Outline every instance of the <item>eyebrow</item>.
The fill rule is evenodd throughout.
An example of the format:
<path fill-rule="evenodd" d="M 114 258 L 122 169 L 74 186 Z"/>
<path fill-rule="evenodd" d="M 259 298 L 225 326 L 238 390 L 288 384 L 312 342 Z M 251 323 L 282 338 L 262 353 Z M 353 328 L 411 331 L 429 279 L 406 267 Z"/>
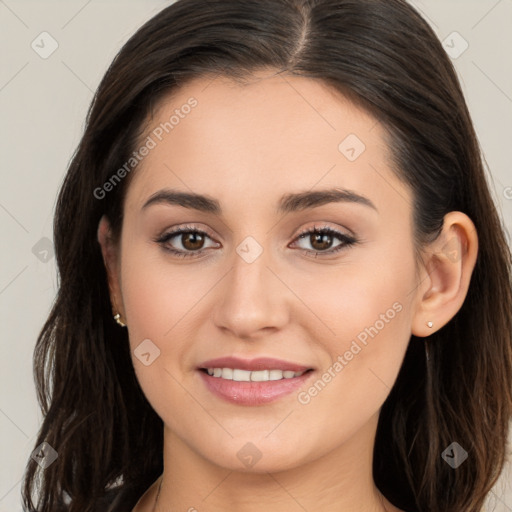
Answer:
<path fill-rule="evenodd" d="M 281 197 L 278 203 L 277 213 L 288 213 L 300 211 L 317 207 L 331 203 L 353 203 L 363 205 L 373 209 L 378 212 L 377 208 L 371 200 L 352 191 L 340 188 L 334 188 L 315 191 L 308 191 L 286 194 Z M 177 205 L 186 208 L 213 214 L 218 216 L 222 215 L 222 209 L 218 200 L 208 196 L 189 192 L 185 192 L 169 189 L 163 189 L 151 195 L 141 208 L 143 210 L 154 204 L 164 204 Z"/>

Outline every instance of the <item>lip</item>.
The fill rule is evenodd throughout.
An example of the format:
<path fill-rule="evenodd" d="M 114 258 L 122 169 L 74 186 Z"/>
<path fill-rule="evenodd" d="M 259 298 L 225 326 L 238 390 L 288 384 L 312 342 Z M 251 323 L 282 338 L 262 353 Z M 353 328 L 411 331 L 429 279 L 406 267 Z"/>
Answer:
<path fill-rule="evenodd" d="M 198 369 L 217 368 L 233 368 L 251 371 L 255 371 L 267 369 L 279 369 L 285 371 L 290 371 L 299 372 L 308 370 L 313 368 L 286 361 L 273 358 L 264 357 L 248 360 L 231 356 L 208 360 L 202 363 L 198 367 Z"/>
<path fill-rule="evenodd" d="M 296 391 L 315 373 L 313 368 L 282 360 L 271 358 L 260 358 L 249 360 L 245 360 L 234 357 L 225 357 L 206 361 L 199 366 L 197 370 L 208 390 L 219 398 L 238 405 L 252 406 L 263 405 L 277 400 Z M 207 368 L 234 368 L 251 371 L 256 371 L 266 369 L 280 369 L 285 371 L 304 372 L 301 376 L 273 381 L 258 382 L 254 381 L 249 382 L 245 381 L 240 382 L 211 376 L 203 370 Z"/>
<path fill-rule="evenodd" d="M 210 392 L 220 398 L 235 404 L 253 406 L 266 404 L 277 400 L 298 390 L 314 373 L 314 371 L 310 371 L 303 374 L 299 377 L 274 381 L 258 382 L 239 382 L 211 376 L 201 370 L 197 370 Z"/>

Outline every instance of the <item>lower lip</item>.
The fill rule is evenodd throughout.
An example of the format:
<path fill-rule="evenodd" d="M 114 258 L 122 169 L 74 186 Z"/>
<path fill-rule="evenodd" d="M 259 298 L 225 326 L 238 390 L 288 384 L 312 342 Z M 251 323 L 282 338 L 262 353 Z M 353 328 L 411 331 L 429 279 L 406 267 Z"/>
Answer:
<path fill-rule="evenodd" d="M 258 382 L 236 381 L 211 376 L 205 372 L 198 370 L 208 389 L 215 395 L 232 403 L 251 406 L 264 404 L 272 402 L 292 393 L 300 388 L 304 383 L 314 372 L 310 370 L 298 377 L 273 381 Z"/>

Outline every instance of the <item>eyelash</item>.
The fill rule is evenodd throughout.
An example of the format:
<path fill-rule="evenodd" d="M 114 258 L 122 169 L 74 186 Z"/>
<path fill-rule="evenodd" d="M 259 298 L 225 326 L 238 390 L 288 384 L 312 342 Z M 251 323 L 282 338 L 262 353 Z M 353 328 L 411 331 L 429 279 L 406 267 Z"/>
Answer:
<path fill-rule="evenodd" d="M 297 235 L 296 240 L 306 237 L 307 235 L 320 234 L 326 234 L 331 235 L 339 239 L 343 242 L 334 248 L 324 251 L 314 251 L 306 249 L 299 249 L 308 254 L 313 252 L 315 258 L 319 255 L 331 255 L 336 253 L 358 243 L 359 239 L 344 234 L 327 226 L 319 228 L 315 226 L 312 228 L 306 229 Z M 184 226 L 172 231 L 164 234 L 156 238 L 154 241 L 160 244 L 163 249 L 178 257 L 182 258 L 197 257 L 208 249 L 202 249 L 195 251 L 189 251 L 185 252 L 180 250 L 173 249 L 166 245 L 171 239 L 181 234 L 188 233 L 199 234 L 211 238 L 206 232 L 191 226 Z"/>

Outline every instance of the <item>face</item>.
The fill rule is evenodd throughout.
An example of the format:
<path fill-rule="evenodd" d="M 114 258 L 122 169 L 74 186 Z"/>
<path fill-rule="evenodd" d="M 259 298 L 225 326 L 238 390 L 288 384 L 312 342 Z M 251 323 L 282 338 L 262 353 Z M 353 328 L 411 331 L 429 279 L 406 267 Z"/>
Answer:
<path fill-rule="evenodd" d="M 163 421 L 167 438 L 213 464 L 227 468 L 262 472 L 293 468 L 368 443 L 375 432 L 379 411 L 397 377 L 411 333 L 416 281 L 412 225 L 412 193 L 396 177 L 389 164 L 383 129 L 377 121 L 317 80 L 289 76 L 277 76 L 262 71 L 246 86 L 221 78 L 196 79 L 163 103 L 151 120 L 142 142 L 149 149 L 134 173 L 127 192 L 117 272 L 119 295 L 117 302 L 127 323 L 135 371 L 146 397 Z M 175 193 L 206 196 L 203 200 L 179 197 Z"/>

